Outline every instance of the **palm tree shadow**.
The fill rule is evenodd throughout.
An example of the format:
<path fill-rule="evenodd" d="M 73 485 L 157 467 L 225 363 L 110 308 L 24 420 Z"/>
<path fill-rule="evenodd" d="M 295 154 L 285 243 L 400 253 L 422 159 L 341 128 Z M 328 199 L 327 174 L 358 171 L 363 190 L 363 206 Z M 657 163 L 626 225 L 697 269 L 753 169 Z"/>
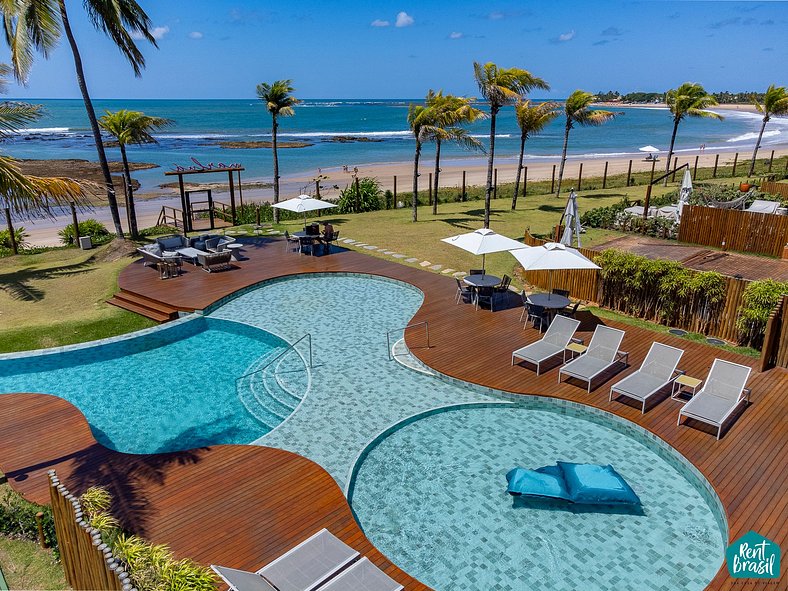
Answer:
<path fill-rule="evenodd" d="M 467 217 L 461 218 L 445 218 L 438 221 L 459 229 L 471 230 L 475 230 L 475 225 L 471 225 L 479 222 L 476 219 Z"/>
<path fill-rule="evenodd" d="M 41 269 L 25 268 L 10 273 L 0 274 L 0 289 L 10 295 L 15 300 L 34 302 L 42 300 L 45 295 L 44 290 L 31 284 L 31 281 L 49 280 L 69 276 L 89 273 L 94 270 L 95 261 L 93 255 L 83 262 L 52 268 Z"/>

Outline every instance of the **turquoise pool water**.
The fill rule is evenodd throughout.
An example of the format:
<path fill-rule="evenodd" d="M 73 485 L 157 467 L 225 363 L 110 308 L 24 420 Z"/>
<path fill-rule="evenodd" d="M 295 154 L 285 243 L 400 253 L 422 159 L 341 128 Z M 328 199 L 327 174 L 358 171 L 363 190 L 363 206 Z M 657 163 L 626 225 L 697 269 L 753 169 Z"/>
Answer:
<path fill-rule="evenodd" d="M 393 432 L 371 449 L 358 470 L 351 493 L 353 510 L 371 541 L 403 569 L 439 591 L 485 589 L 520 591 L 528 589 L 571 590 L 701 590 L 713 577 L 722 561 L 723 537 L 718 523 L 699 489 L 671 462 L 634 438 L 583 416 L 559 413 L 544 403 L 450 410 L 415 421 Z M 643 501 L 643 514 L 603 508 L 574 507 L 558 501 L 527 501 L 506 495 L 506 472 L 517 465 L 534 468 L 555 463 L 556 459 L 584 463 L 612 464 L 628 481 Z"/>
<path fill-rule="evenodd" d="M 186 449 L 219 443 L 248 443 L 269 431 L 273 425 L 262 423 L 246 410 L 237 392 L 236 379 L 261 362 L 282 352 L 287 345 L 282 339 L 256 328 L 225 320 L 197 317 L 135 336 L 96 346 L 78 347 L 63 352 L 0 360 L 0 392 L 37 392 L 57 395 L 75 404 L 85 415 L 97 440 L 110 448 L 129 453 L 151 453 Z"/>

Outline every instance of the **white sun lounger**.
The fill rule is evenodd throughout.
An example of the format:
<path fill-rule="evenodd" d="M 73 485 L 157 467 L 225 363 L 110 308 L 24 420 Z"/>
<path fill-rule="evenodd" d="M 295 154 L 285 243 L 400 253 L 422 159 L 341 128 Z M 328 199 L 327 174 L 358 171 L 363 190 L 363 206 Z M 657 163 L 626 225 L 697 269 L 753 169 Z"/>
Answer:
<path fill-rule="evenodd" d="M 580 321 L 559 315 L 554 318 L 542 339 L 512 352 L 512 366 L 516 359 L 522 360 L 536 365 L 536 375 L 540 374 L 540 364 L 550 358 L 564 352 L 580 324 Z"/>
<path fill-rule="evenodd" d="M 641 366 L 637 371 L 621 380 L 611 387 L 609 401 L 612 401 L 614 393 L 622 395 L 642 402 L 642 413 L 644 413 L 647 400 L 672 382 L 678 376 L 676 369 L 684 351 L 658 342 L 654 342 Z"/>
<path fill-rule="evenodd" d="M 268 588 L 260 584 L 254 577 L 255 576 L 278 591 L 312 591 L 352 562 L 359 556 L 358 552 L 344 543 L 326 529 L 322 529 L 255 573 L 249 573 L 242 577 L 238 574 L 247 572 L 212 565 L 213 569 L 236 591 L 268 591 Z M 235 585 L 232 581 L 236 579 L 241 586 Z"/>
<path fill-rule="evenodd" d="M 252 572 L 215 565 L 210 566 L 230 588 L 235 591 L 275 591 L 277 590 L 260 575 Z"/>
<path fill-rule="evenodd" d="M 780 205 L 780 201 L 760 200 L 756 199 L 745 211 L 754 213 L 758 213 L 775 214 Z"/>
<path fill-rule="evenodd" d="M 558 380 L 560 384 L 563 375 L 586 381 L 588 385 L 588 392 L 590 393 L 593 379 L 611 367 L 621 359 L 628 359 L 628 354 L 618 350 L 625 335 L 624 331 L 604 326 L 599 324 L 595 330 L 586 352 L 565 365 L 559 370 Z"/>
<path fill-rule="evenodd" d="M 717 427 L 717 440 L 720 439 L 722 426 L 738 406 L 742 402 L 749 399 L 750 390 L 745 387 L 751 371 L 750 367 L 719 359 L 715 359 L 702 389 L 687 402 L 680 411 L 677 424 L 681 425 L 682 415 Z"/>
<path fill-rule="evenodd" d="M 319 591 L 401 591 L 404 587 L 390 577 L 367 559 L 365 556 L 349 568 L 345 570 L 322 587 Z"/>

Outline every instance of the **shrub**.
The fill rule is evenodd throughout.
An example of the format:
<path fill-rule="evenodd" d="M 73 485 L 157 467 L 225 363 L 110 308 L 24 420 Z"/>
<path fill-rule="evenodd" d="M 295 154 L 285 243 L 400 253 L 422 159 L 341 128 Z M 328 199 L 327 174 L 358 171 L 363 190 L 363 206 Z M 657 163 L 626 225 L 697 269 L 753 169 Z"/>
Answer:
<path fill-rule="evenodd" d="M 340 194 L 338 202 L 338 213 L 358 213 L 381 210 L 381 203 L 382 191 L 378 182 L 375 178 L 369 177 L 364 177 L 345 188 Z"/>
<path fill-rule="evenodd" d="M 179 231 L 176 227 L 167 225 L 156 225 L 156 226 L 145 228 L 139 231 L 139 235 L 142 237 L 148 237 L 161 236 L 176 233 Z"/>
<path fill-rule="evenodd" d="M 51 508 L 37 505 L 26 500 L 7 486 L 0 489 L 0 533 L 13 537 L 18 537 L 34 541 L 38 541 L 38 534 L 36 516 L 37 512 L 43 512 L 43 525 L 45 540 L 49 546 L 57 552 L 57 542 Z"/>
<path fill-rule="evenodd" d="M 618 227 L 618 221 L 623 213 L 624 209 L 630 206 L 630 203 L 625 199 L 620 202 L 606 207 L 595 208 L 587 211 L 581 215 L 581 224 L 588 227 L 608 229 L 613 229 Z"/>
<path fill-rule="evenodd" d="M 758 349 L 762 347 L 765 334 L 765 329 L 769 316 L 783 294 L 788 294 L 788 282 L 781 282 L 769 279 L 761 281 L 753 281 L 744 289 L 742 305 L 739 309 L 739 316 L 737 320 L 737 327 L 740 332 L 740 344 L 751 346 Z"/>
<path fill-rule="evenodd" d="M 110 240 L 112 236 L 106 227 L 102 223 L 95 219 L 90 218 L 83 221 L 79 222 L 78 227 L 80 236 L 90 236 L 94 244 L 98 244 L 106 242 Z M 75 243 L 74 227 L 73 223 L 66 226 L 58 232 L 62 243 L 68 245 Z"/>
<path fill-rule="evenodd" d="M 392 190 L 386 190 L 384 196 L 385 205 L 385 209 L 392 209 L 396 205 L 394 202 L 394 196 Z"/>
<path fill-rule="evenodd" d="M 28 235 L 24 227 L 19 227 L 14 229 L 14 236 L 18 247 L 23 249 L 26 245 L 26 239 Z M 9 230 L 0 230 L 0 248 L 12 249 L 11 237 Z"/>

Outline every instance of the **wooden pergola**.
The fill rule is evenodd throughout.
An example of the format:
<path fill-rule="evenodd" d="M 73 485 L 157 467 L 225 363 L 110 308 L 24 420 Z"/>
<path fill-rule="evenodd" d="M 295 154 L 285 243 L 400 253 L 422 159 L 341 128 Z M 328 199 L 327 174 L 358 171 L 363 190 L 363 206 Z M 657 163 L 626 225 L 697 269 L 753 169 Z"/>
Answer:
<path fill-rule="evenodd" d="M 212 163 L 208 165 L 204 165 L 193 159 L 197 166 L 183 167 L 178 166 L 175 170 L 164 172 L 165 176 L 178 176 L 179 190 L 183 212 L 184 232 L 192 231 L 192 219 L 191 194 L 200 190 L 186 191 L 184 185 L 184 176 L 191 175 L 213 174 L 228 173 L 232 226 L 236 225 L 235 179 L 233 174 L 237 173 L 237 179 L 239 195 L 242 200 L 241 173 L 245 168 L 239 164 L 224 165 L 220 164 L 214 167 Z M 211 189 L 206 189 L 208 200 L 210 216 L 210 228 L 214 229 L 213 200 Z"/>

